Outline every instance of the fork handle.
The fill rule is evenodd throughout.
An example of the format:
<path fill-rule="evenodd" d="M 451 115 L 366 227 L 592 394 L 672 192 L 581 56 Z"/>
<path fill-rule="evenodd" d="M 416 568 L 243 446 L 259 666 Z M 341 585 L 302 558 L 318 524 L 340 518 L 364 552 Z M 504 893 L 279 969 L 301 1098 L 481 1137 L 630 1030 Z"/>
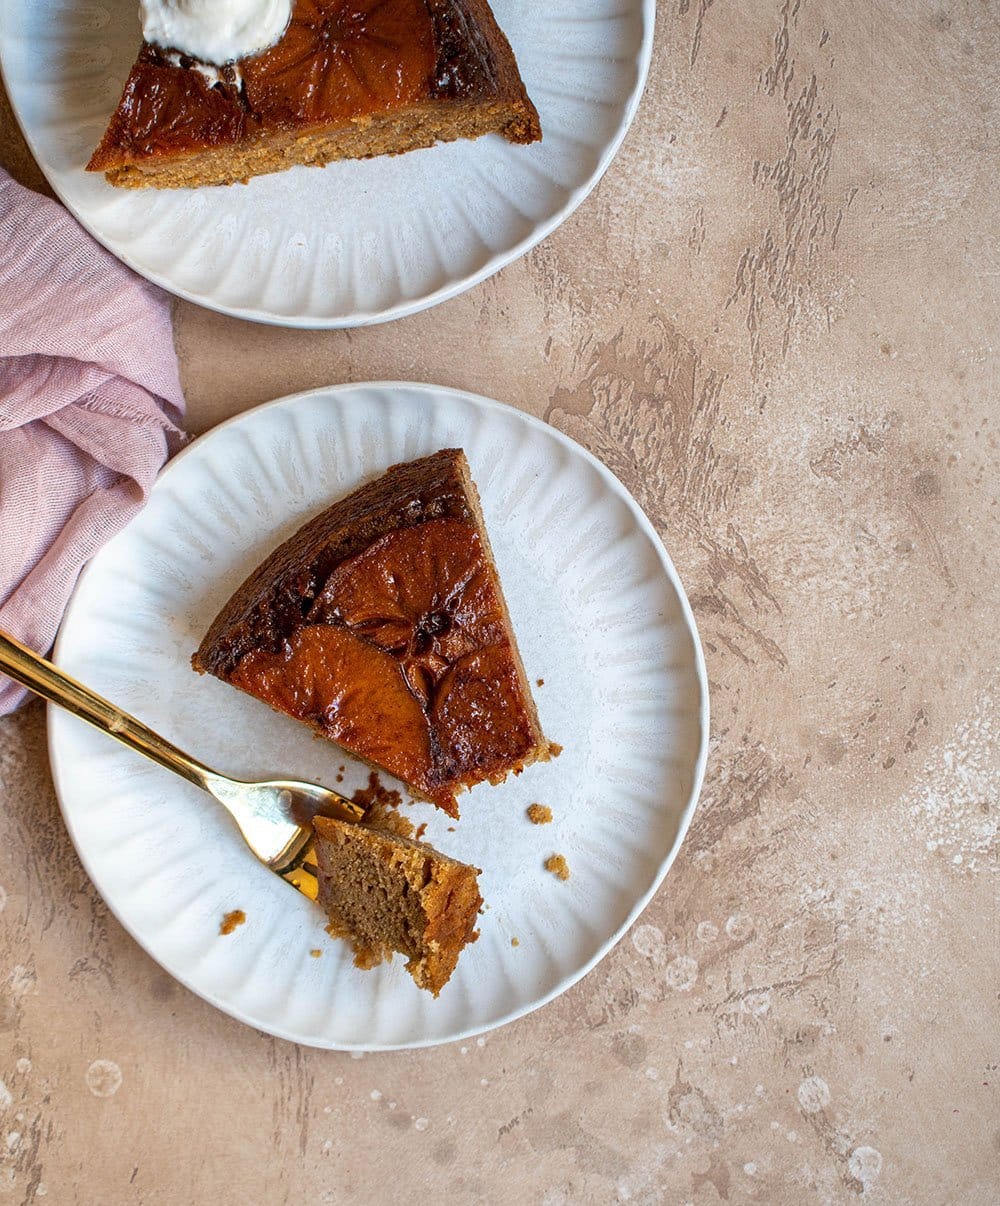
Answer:
<path fill-rule="evenodd" d="M 67 674 L 9 634 L 0 629 L 0 671 L 38 695 L 77 716 L 132 749 L 206 790 L 210 790 L 209 781 L 217 777 L 213 771 L 160 736 L 136 718 L 123 711 Z"/>

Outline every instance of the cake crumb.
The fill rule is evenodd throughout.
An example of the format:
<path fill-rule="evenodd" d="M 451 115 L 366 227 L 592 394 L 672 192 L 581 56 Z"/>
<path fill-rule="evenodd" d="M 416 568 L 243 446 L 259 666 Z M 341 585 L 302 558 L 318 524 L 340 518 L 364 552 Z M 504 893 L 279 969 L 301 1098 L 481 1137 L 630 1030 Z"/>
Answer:
<path fill-rule="evenodd" d="M 382 963 L 392 961 L 392 952 L 377 950 L 360 942 L 355 934 L 347 927 L 337 924 L 331 920 L 324 929 L 332 938 L 345 940 L 351 945 L 354 955 L 353 961 L 355 966 L 362 970 L 370 970 Z"/>
<path fill-rule="evenodd" d="M 241 909 L 237 909 L 227 913 L 224 917 L 221 923 L 219 933 L 225 936 L 230 935 L 235 929 L 246 921 L 246 913 Z"/>
<path fill-rule="evenodd" d="M 336 775 L 336 783 L 343 783 L 344 776 L 341 772 Z"/>
<path fill-rule="evenodd" d="M 455 832 L 456 830 L 454 826 L 449 826 L 447 830 L 449 832 Z"/>
<path fill-rule="evenodd" d="M 532 824 L 538 825 L 551 823 L 553 819 L 552 811 L 550 807 L 539 803 L 532 803 L 526 810 L 527 815 Z"/>
<path fill-rule="evenodd" d="M 354 944 L 354 965 L 361 970 L 370 970 L 379 965 L 383 962 L 392 962 L 392 952 L 384 953 L 371 948 Z"/>
<path fill-rule="evenodd" d="M 549 750 L 550 756 L 554 758 L 560 756 L 563 751 L 563 747 L 561 744 L 554 742 L 549 742 Z"/>
<path fill-rule="evenodd" d="M 377 772 L 372 771 L 369 775 L 368 786 L 357 790 L 351 798 L 353 802 L 367 810 L 377 804 L 383 807 L 396 808 L 401 804 L 402 800 L 401 794 L 396 790 L 387 788 L 383 785 Z"/>
<path fill-rule="evenodd" d="M 519 940 L 516 936 L 511 939 L 511 947 L 517 947 L 520 945 Z"/>
<path fill-rule="evenodd" d="M 539 688 L 540 687 L 544 686 L 545 679 L 541 678 L 536 679 L 536 684 Z"/>
<path fill-rule="evenodd" d="M 398 809 L 403 801 L 399 791 L 384 787 L 377 772 L 370 772 L 368 788 L 358 789 L 351 798 L 353 802 L 365 809 L 363 820 L 368 827 L 405 838 L 413 838 L 414 827 L 411 821 L 399 814 Z"/>
<path fill-rule="evenodd" d="M 313 958 L 317 958 L 321 957 L 323 953 L 321 949 L 315 948 L 310 950 L 310 956 Z"/>
<path fill-rule="evenodd" d="M 551 872 L 556 875 L 559 879 L 565 881 L 570 878 L 570 871 L 568 865 L 564 856 L 560 854 L 552 854 L 545 862 L 544 866 L 546 870 Z"/>
<path fill-rule="evenodd" d="M 414 836 L 415 840 L 419 840 L 423 838 L 427 828 L 427 822 L 422 822 L 417 828 Z"/>

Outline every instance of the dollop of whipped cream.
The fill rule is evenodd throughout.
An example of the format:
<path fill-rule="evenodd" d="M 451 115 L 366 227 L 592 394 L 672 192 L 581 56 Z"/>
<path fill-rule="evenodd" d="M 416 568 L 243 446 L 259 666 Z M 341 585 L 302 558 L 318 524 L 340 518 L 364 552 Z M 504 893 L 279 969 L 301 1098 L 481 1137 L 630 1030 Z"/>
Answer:
<path fill-rule="evenodd" d="M 291 16 L 292 0 L 140 0 L 140 15 L 145 40 L 165 48 L 173 49 L 208 63 L 222 65 L 267 49 L 279 40 L 287 27 Z"/>

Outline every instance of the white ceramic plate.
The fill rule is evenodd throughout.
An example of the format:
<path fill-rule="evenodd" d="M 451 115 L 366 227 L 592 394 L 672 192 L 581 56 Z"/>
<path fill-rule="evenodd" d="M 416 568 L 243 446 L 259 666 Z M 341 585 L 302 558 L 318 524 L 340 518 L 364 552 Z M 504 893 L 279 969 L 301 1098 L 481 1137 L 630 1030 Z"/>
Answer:
<path fill-rule="evenodd" d="M 483 869 L 481 933 L 437 1001 L 414 986 L 400 959 L 368 973 L 355 969 L 348 946 L 327 938 L 321 912 L 253 859 L 222 810 L 201 792 L 55 708 L 50 710 L 50 751 L 66 824 L 88 873 L 118 919 L 165 969 L 205 999 L 259 1029 L 311 1045 L 368 1050 L 434 1044 L 487 1030 L 537 1008 L 574 983 L 620 939 L 661 882 L 684 834 L 701 784 L 707 739 L 707 689 L 700 646 L 684 591 L 655 532 L 632 498 L 607 469 L 562 433 L 514 409 L 475 396 L 423 385 L 379 384 L 336 387 L 277 401 L 232 420 L 198 441 L 162 473 L 146 509 L 89 565 L 68 608 L 55 653 L 58 663 L 207 763 L 239 777 L 300 776 L 332 784 L 342 764 L 347 792 L 366 784 L 368 771 L 297 724 L 217 680 L 195 676 L 188 660 L 218 610 L 251 569 L 309 516 L 393 463 L 459 444 L 469 455 L 523 656 L 547 736 L 565 746 L 562 756 L 498 787 L 482 785 L 461 796 L 458 824 L 427 804 L 414 804 L 408 816 L 428 823 L 427 841 Z M 566 856 L 572 878 L 560 883 L 542 864 L 555 851 Z M 222 915 L 240 907 L 248 921 L 230 937 L 218 935 Z M 535 800 L 553 808 L 553 824 L 532 826 L 524 811 Z"/>
<path fill-rule="evenodd" d="M 185 191 L 117 190 L 83 170 L 113 110 L 140 40 L 136 0 L 0 0 L 0 63 L 13 106 L 39 164 L 60 198 L 97 238 L 133 268 L 182 297 L 240 317 L 298 327 L 348 327 L 399 317 L 438 303 L 481 281 L 528 250 L 573 212 L 604 173 L 632 120 L 648 69 L 656 0 L 493 0 L 493 8 L 512 45 L 543 125 L 543 142 L 530 147 L 513 147 L 497 136 L 431 148 L 398 157 L 301 169 L 253 180 L 246 186 Z"/>

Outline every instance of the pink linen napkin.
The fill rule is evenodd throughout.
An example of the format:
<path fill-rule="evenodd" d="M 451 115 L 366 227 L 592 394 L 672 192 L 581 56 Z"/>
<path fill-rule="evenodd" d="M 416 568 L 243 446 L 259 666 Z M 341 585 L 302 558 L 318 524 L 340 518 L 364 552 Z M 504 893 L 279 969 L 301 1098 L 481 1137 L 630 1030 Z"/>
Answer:
<path fill-rule="evenodd" d="M 143 506 L 159 468 L 184 438 L 178 427 L 184 409 L 166 295 L 131 272 L 89 237 L 61 205 L 21 187 L 0 169 L 0 626 L 43 654 L 50 648 L 70 593 L 85 562 Z M 12 710 L 26 697 L 23 689 L 0 675 L 0 715 Z"/>

